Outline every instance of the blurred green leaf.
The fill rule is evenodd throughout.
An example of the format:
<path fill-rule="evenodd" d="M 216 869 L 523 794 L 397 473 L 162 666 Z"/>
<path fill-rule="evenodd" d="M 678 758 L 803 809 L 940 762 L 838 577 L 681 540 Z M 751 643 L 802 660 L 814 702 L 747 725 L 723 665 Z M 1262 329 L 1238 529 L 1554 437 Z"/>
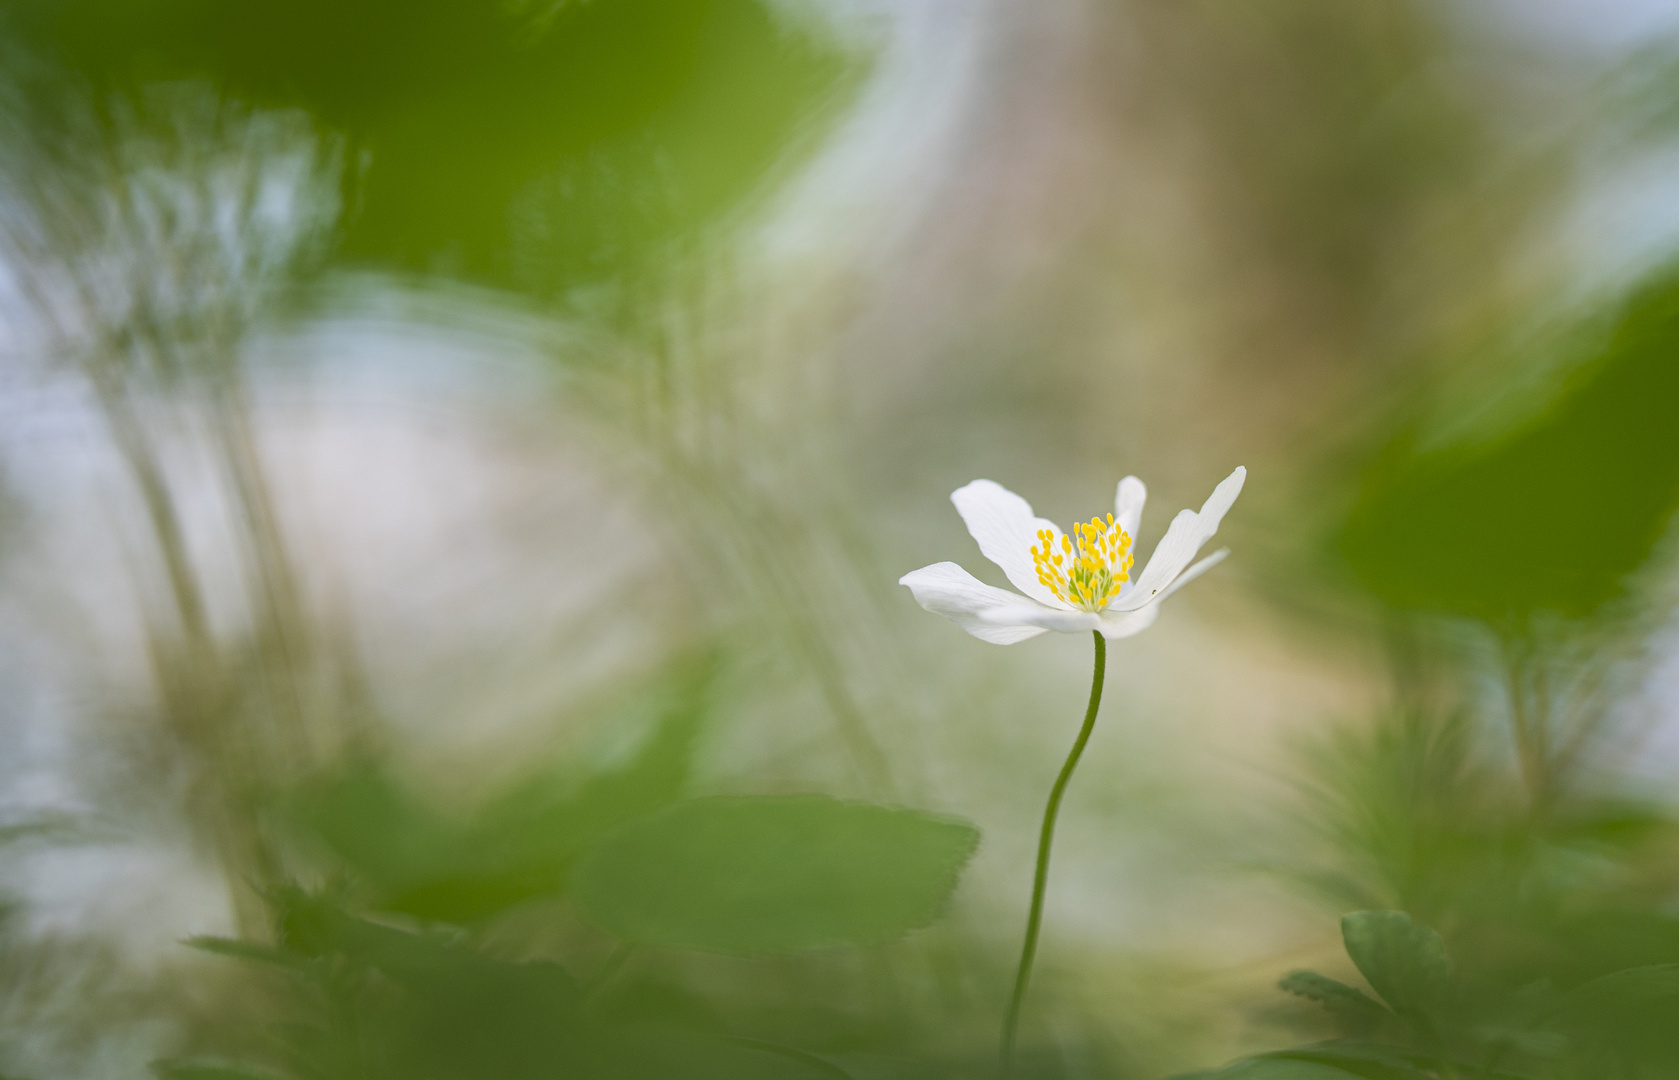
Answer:
<path fill-rule="evenodd" d="M 1500 623 L 1542 610 L 1587 617 L 1624 594 L 1625 579 L 1647 562 L 1679 504 L 1679 424 L 1673 423 L 1672 404 L 1679 396 L 1679 271 L 1670 271 L 1642 289 L 1625 307 L 1604 347 L 1578 365 L 1556 395 L 1524 421 L 1485 441 L 1462 440 L 1444 448 L 1420 449 L 1413 434 L 1400 435 L 1372 468 L 1342 535 L 1342 552 L 1365 584 L 1383 600 L 1403 608 L 1453 613 Z"/>
<path fill-rule="evenodd" d="M 178 1060 L 161 1060 L 151 1063 L 151 1070 L 158 1080 L 277 1080 L 277 1074 L 235 1065 Z"/>
<path fill-rule="evenodd" d="M 1559 1010 L 1561 1026 L 1577 1040 L 1579 1055 L 1589 1060 L 1606 1060 L 1639 1065 L 1662 1075 L 1679 1075 L 1679 964 L 1662 964 L 1622 970 L 1587 982 L 1570 993 Z"/>
<path fill-rule="evenodd" d="M 1643 901 L 1636 893 L 1601 898 L 1572 912 L 1549 929 L 1554 949 L 1561 947 L 1550 959 L 1548 974 L 1564 984 L 1582 984 L 1613 972 L 1655 964 L 1679 963 L 1679 916 Z"/>
<path fill-rule="evenodd" d="M 1435 1080 L 1441 1073 L 1432 1059 L 1388 1046 L 1350 1041 L 1339 1041 L 1308 1045 L 1248 1058 L 1216 1071 L 1177 1080 L 1334 1080 L 1351 1077 L 1363 1080 Z"/>
<path fill-rule="evenodd" d="M 1386 1045 L 1348 1040 L 1339 1040 L 1294 1048 L 1279 1055 L 1307 1061 L 1329 1064 L 1370 1080 L 1430 1080 L 1441 1072 L 1440 1063 L 1429 1057 Z"/>
<path fill-rule="evenodd" d="M 586 1075 L 621 1080 L 817 1080 L 851 1080 L 850 1074 L 818 1055 L 758 1040 L 700 1035 L 671 1030 L 627 1027 L 607 1032 L 600 1051 L 589 1061 L 594 1071 Z"/>
<path fill-rule="evenodd" d="M 693 990 L 666 979 L 645 976 L 640 978 L 618 980 L 599 988 L 590 995 L 590 1010 L 605 1021 L 619 1024 L 682 1030 L 693 1033 L 713 1035 L 728 1034 L 728 1025 L 715 1007 Z"/>
<path fill-rule="evenodd" d="M 286 1065 L 283 1075 L 248 1065 L 180 1059 L 157 1064 L 162 1080 L 235 1080 L 282 1075 L 311 1080 L 389 1076 L 413 1080 L 464 1080 L 483 1076 L 506 1080 L 544 1080 L 559 1076 L 585 1076 L 613 1080 L 748 1080 L 800 1080 L 807 1077 L 849 1078 L 847 1072 L 823 1057 L 789 1045 L 734 1034 L 700 1002 L 679 991 L 660 994 L 613 994 L 611 1008 L 601 1010 L 561 965 L 544 961 L 513 962 L 480 953 L 463 934 L 409 931 L 372 922 L 343 910 L 330 898 L 289 887 L 272 892 L 284 954 L 317 962 L 293 965 L 298 1021 L 264 1024 L 265 1043 Z M 266 961 L 276 949 L 203 938 L 197 944 L 221 955 Z M 672 1008 L 674 993 L 687 999 Z"/>
<path fill-rule="evenodd" d="M 290 886 L 273 890 L 268 896 L 274 910 L 280 948 L 308 958 L 335 956 L 345 957 L 360 965 L 377 967 L 398 978 L 407 970 L 428 970 L 436 964 L 441 946 L 436 935 L 421 935 L 370 921 L 345 911 L 334 900 Z"/>
<path fill-rule="evenodd" d="M 298 1056 L 307 1060 L 348 1053 L 352 1061 L 375 1050 L 389 1063 L 390 1074 L 413 1080 L 457 1080 L 462 1077 L 493 1076 L 506 1080 L 569 1075 L 599 1050 L 581 1018 L 582 990 L 562 965 L 546 961 L 512 962 L 480 954 L 458 936 L 411 932 L 375 923 L 345 912 L 330 900 L 292 888 L 274 893 L 282 945 L 301 954 L 337 961 L 310 969 L 325 992 L 313 996 L 337 1003 L 321 1025 L 300 1025 L 293 1041 Z M 364 973 L 370 968 L 386 976 L 386 995 L 341 994 L 334 987 L 369 984 L 344 973 Z M 347 1047 L 332 1039 L 347 1028 L 361 1032 Z"/>
<path fill-rule="evenodd" d="M 978 842 L 978 831 L 966 823 L 899 808 L 844 802 L 817 796 L 712 798 L 679 803 L 617 829 L 578 865 L 572 891 L 583 911 L 595 922 L 631 942 L 745 954 L 773 954 L 823 946 L 882 942 L 935 921 Z"/>
<path fill-rule="evenodd" d="M 377 762 L 360 762 L 309 785 L 294 798 L 290 808 L 294 816 L 360 875 L 382 893 L 398 893 L 445 872 L 457 856 L 460 845 L 455 827 L 415 797 Z"/>
<path fill-rule="evenodd" d="M 563 892 L 573 864 L 588 846 L 619 824 L 674 801 L 688 784 L 695 742 L 706 721 L 708 685 L 713 672 L 706 662 L 679 673 L 665 689 L 671 695 L 656 729 L 633 758 L 620 768 L 596 774 L 572 792 L 550 776 L 539 776 L 492 801 L 478 813 L 461 838 L 462 855 L 452 870 L 389 898 L 386 909 L 444 921 L 474 921 L 530 898 Z"/>
<path fill-rule="evenodd" d="M 1340 922 L 1347 952 L 1367 981 L 1395 1012 L 1410 1017 L 1428 1017 L 1444 1004 L 1452 984 L 1452 972 L 1442 939 L 1433 929 L 1416 924 L 1407 913 L 1398 911 L 1364 911 L 1347 914 Z"/>
<path fill-rule="evenodd" d="M 750 194 L 810 121 L 851 82 L 852 59 L 760 0 L 591 0 L 585 3 L 501 3 L 454 0 L 147 0 L 13 0 L 8 29 L 106 93 L 159 81 L 206 79 L 234 97 L 260 105 L 302 108 L 350 141 L 352 215 L 339 252 L 345 260 L 554 293 L 638 271 Z"/>
<path fill-rule="evenodd" d="M 1335 1011 L 1345 1011 L 1354 1013 L 1381 1014 L 1386 1012 L 1382 1006 L 1357 989 L 1325 976 L 1309 971 L 1293 971 L 1279 981 L 1279 988 L 1289 993 L 1318 1002 Z"/>
<path fill-rule="evenodd" d="M 1244 1060 L 1222 1069 L 1179 1076 L 1172 1080 L 1360 1080 L 1361 1074 L 1345 1070 L 1329 1064 L 1284 1056 L 1264 1056 Z"/>
<path fill-rule="evenodd" d="M 250 941 L 209 936 L 198 936 L 187 939 L 184 943 L 190 947 L 215 955 L 285 968 L 295 968 L 303 958 L 297 954 L 270 946 Z"/>
<path fill-rule="evenodd" d="M 563 892 L 573 863 L 590 844 L 616 825 L 676 800 L 687 782 L 695 740 L 704 724 L 710 665 L 689 664 L 654 695 L 663 699 L 663 714 L 651 736 L 628 763 L 573 786 L 552 775 L 540 775 L 491 800 L 465 823 L 449 821 L 419 801 L 376 765 L 354 768 L 314 786 L 294 802 L 294 815 L 374 888 L 372 903 L 377 909 L 445 922 L 474 923 L 524 901 Z"/>

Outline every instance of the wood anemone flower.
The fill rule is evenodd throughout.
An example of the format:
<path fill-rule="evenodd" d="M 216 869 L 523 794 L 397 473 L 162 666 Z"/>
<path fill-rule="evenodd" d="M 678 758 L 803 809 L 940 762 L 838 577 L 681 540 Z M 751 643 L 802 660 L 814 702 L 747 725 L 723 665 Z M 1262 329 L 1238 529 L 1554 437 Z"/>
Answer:
<path fill-rule="evenodd" d="M 1240 466 L 1217 486 L 1199 511 L 1180 510 L 1144 568 L 1133 577 L 1133 543 L 1146 496 L 1144 483 L 1130 475 L 1118 483 L 1113 513 L 1063 532 L 1053 523 L 1035 516 L 1027 501 L 990 480 L 976 480 L 952 493 L 951 499 L 983 554 L 1002 569 L 1018 593 L 984 584 L 953 562 L 941 562 L 907 573 L 900 580 L 924 609 L 948 618 L 976 638 L 996 644 L 1011 644 L 1048 632 L 1099 632 L 1107 639 L 1125 638 L 1152 625 L 1162 601 L 1227 556 L 1226 548 L 1190 565 L 1240 493 L 1247 471 Z"/>

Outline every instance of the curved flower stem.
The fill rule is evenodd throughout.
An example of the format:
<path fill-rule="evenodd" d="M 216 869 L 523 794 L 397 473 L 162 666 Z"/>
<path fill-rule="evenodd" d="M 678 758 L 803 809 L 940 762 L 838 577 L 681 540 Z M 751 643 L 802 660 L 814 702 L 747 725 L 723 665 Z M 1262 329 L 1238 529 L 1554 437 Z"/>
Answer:
<path fill-rule="evenodd" d="M 1007 1080 L 1011 1073 L 1018 1021 L 1033 966 L 1041 924 L 1054 831 L 1060 805 L 1071 777 L 1092 733 L 1099 708 L 1104 682 L 1106 655 L 1105 640 L 1099 631 L 1093 631 L 1095 646 L 1095 663 L 1090 697 L 1082 727 L 1050 793 L 1040 832 L 1032 897 L 1024 942 L 1011 1000 L 1003 1027 L 1001 1049 L 1001 1076 Z"/>

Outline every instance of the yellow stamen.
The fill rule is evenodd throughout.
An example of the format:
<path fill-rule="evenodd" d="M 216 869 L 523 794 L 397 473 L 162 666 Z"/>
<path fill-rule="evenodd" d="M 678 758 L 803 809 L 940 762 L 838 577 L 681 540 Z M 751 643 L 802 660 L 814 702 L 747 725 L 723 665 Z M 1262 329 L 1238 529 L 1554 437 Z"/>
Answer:
<path fill-rule="evenodd" d="M 1101 611 L 1118 595 L 1129 576 L 1134 560 L 1131 550 L 1132 539 L 1116 522 L 1111 512 L 1104 521 L 1098 518 L 1076 525 L 1071 533 L 1061 535 L 1061 552 L 1057 553 L 1053 530 L 1045 529 L 1038 532 L 1039 545 L 1032 546 L 1031 551 L 1039 580 L 1060 600 L 1088 611 Z M 1071 563 L 1063 571 L 1064 555 L 1071 556 Z M 1072 537 L 1074 533 L 1078 538 L 1076 549 Z"/>

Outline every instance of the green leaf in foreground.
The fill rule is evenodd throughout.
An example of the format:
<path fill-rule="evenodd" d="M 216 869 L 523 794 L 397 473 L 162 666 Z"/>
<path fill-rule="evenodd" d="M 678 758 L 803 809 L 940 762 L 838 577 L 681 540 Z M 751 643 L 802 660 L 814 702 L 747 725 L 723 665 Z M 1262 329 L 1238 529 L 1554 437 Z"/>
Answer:
<path fill-rule="evenodd" d="M 931 923 L 939 916 L 960 872 L 978 844 L 978 832 L 968 823 L 900 808 L 840 801 L 818 796 L 712 798 L 680 802 L 625 825 L 605 839 L 575 868 L 573 894 L 587 917 L 630 942 L 754 955 L 773 954 L 825 946 L 882 942 Z"/>
<path fill-rule="evenodd" d="M 280 1080 L 277 1074 L 249 1069 L 242 1066 L 222 1063 L 168 1060 L 153 1061 L 150 1068 L 153 1075 L 161 1080 Z"/>
<path fill-rule="evenodd" d="M 1290 973 L 1279 981 L 1278 987 L 1287 992 L 1322 1004 L 1332 1011 L 1377 1016 L 1386 1014 L 1384 1008 L 1361 991 L 1332 979 L 1310 971 L 1299 970 Z"/>
<path fill-rule="evenodd" d="M 376 761 L 351 766 L 307 786 L 290 800 L 289 813 L 345 864 L 366 889 L 371 909 L 462 925 L 480 922 L 528 900 L 564 893 L 573 864 L 585 850 L 614 827 L 675 801 L 687 782 L 694 746 L 708 718 L 709 687 L 716 665 L 708 656 L 674 662 L 666 675 L 627 701 L 625 712 L 658 709 L 659 718 L 650 735 L 629 762 L 573 785 L 555 770 L 542 770 L 484 804 L 466 820 L 457 820 L 438 811 Z"/>
<path fill-rule="evenodd" d="M 1349 956 L 1370 984 L 1390 1007 L 1400 1014 L 1415 1017 L 1433 1014 L 1443 1003 L 1451 988 L 1452 971 L 1440 934 L 1415 922 L 1403 911 L 1361 911 L 1348 914 L 1341 921 L 1344 943 Z"/>
<path fill-rule="evenodd" d="M 1573 1038 L 1575 1051 L 1588 1061 L 1612 1060 L 1622 1064 L 1638 1063 L 1652 1075 L 1674 1075 L 1679 1066 L 1679 1023 L 1679 965 L 1661 964 L 1623 970 L 1594 979 L 1574 989 L 1565 997 L 1557 1020 Z"/>
<path fill-rule="evenodd" d="M 1179 1077 L 1174 1080 L 1435 1080 L 1440 1074 L 1435 1062 L 1394 1048 L 1367 1043 L 1338 1041 L 1309 1045 L 1243 1059 L 1217 1070 Z"/>
<path fill-rule="evenodd" d="M 1260 1057 L 1243 1060 L 1219 1070 L 1174 1078 L 1174 1080 L 1362 1080 L 1358 1075 L 1326 1064 L 1289 1058 Z"/>

